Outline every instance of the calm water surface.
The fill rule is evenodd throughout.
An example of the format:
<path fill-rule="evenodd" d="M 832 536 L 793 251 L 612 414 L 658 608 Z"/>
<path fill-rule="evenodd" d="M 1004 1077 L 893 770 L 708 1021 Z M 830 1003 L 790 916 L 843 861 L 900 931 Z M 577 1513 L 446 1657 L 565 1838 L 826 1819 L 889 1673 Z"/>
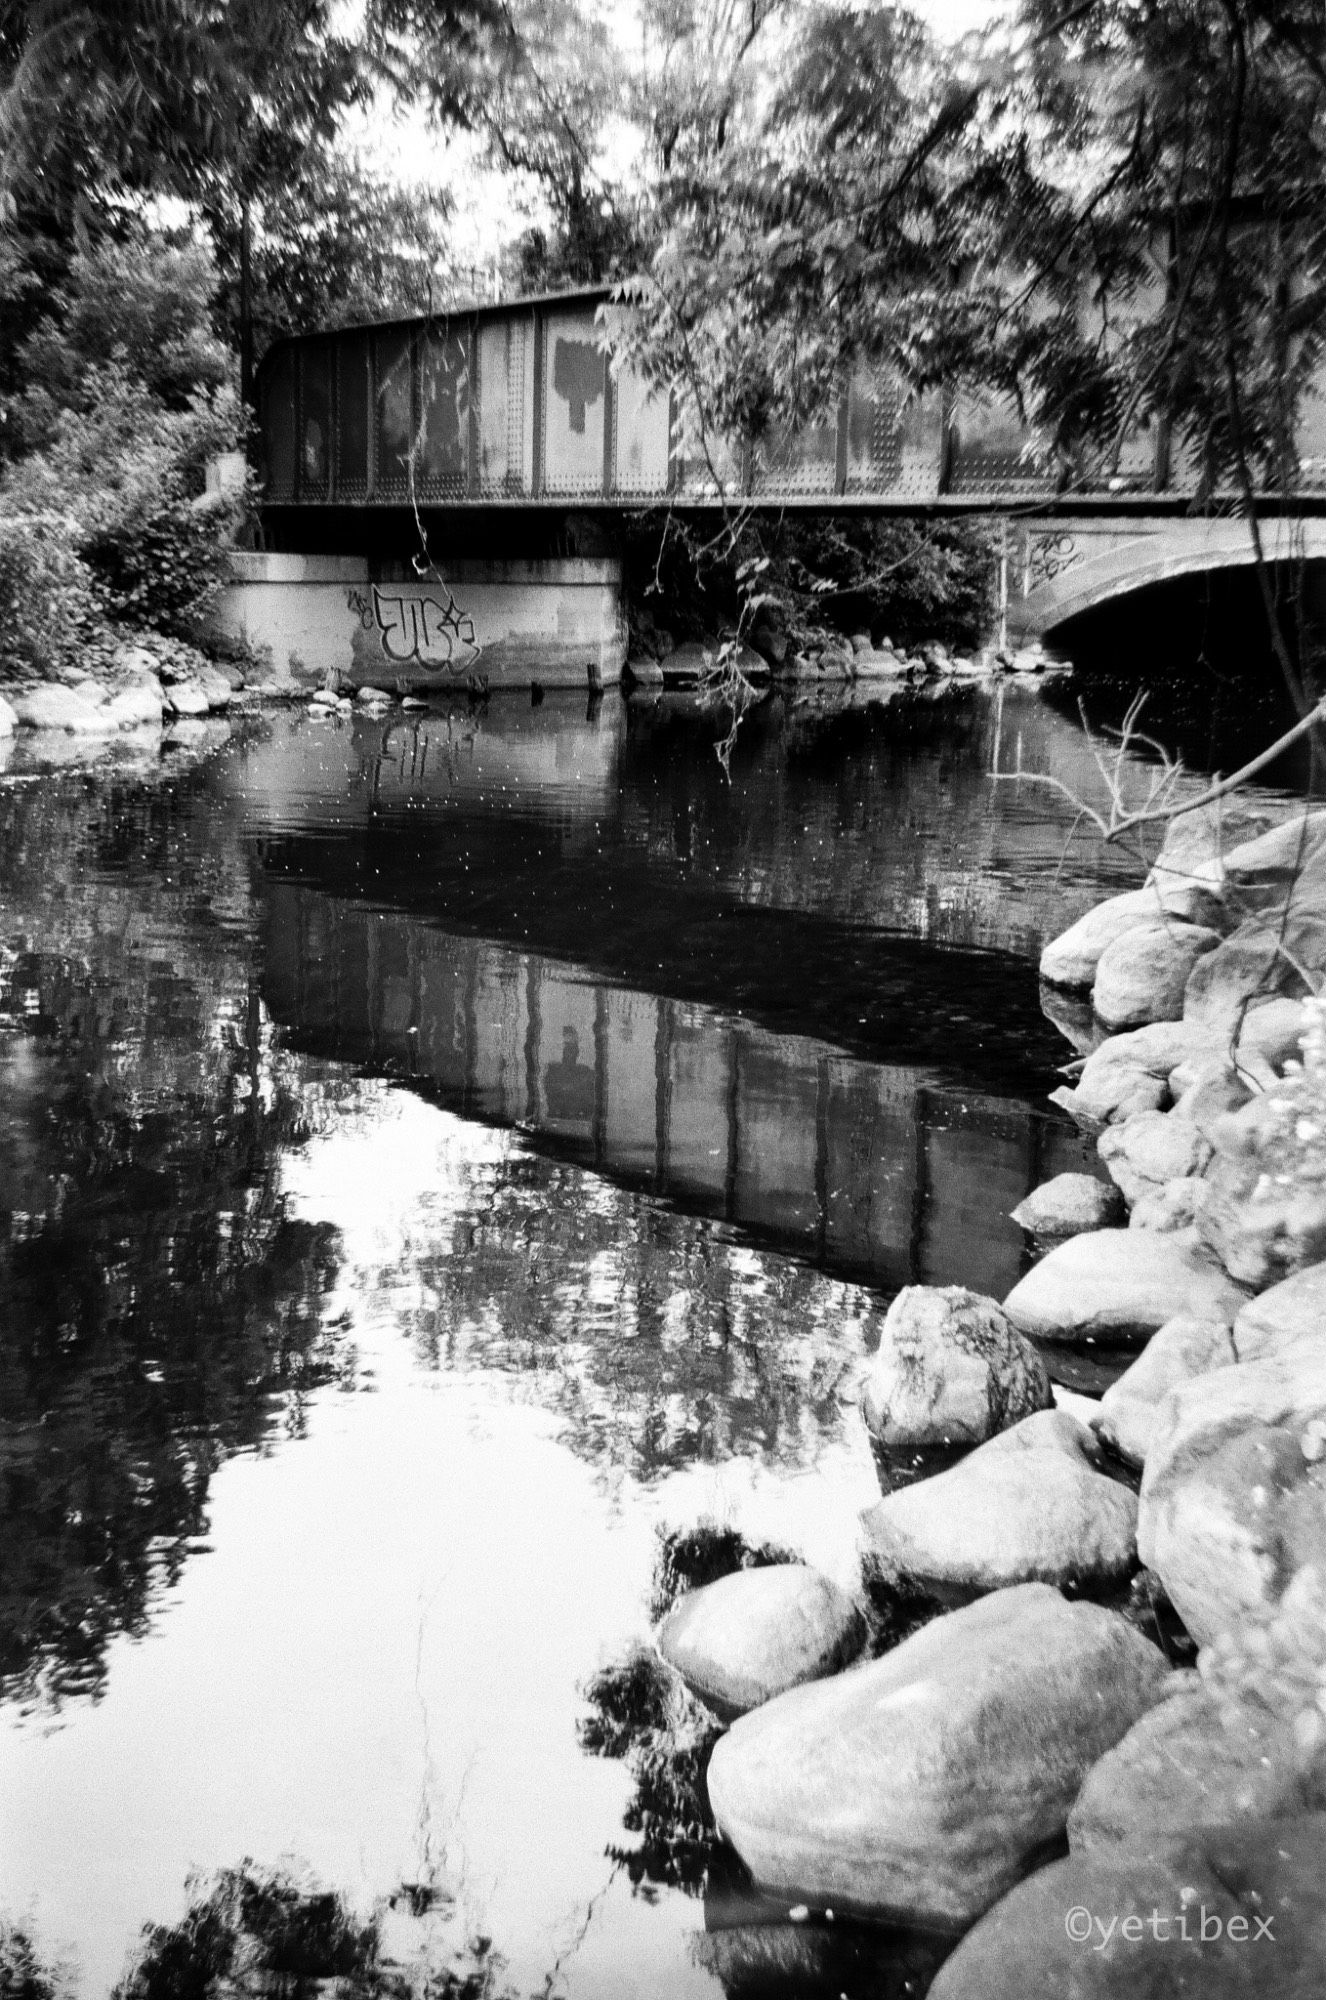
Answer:
<path fill-rule="evenodd" d="M 383 1922 L 384 1950 L 415 1967 L 485 1939 L 488 1992 L 578 1997 L 920 1992 L 924 1955 L 873 1932 L 755 1928 L 736 1865 L 707 1846 L 648 1757 L 594 1755 L 586 1683 L 646 1638 L 657 1530 L 709 1518 L 794 1549 L 856 1588 L 856 1514 L 879 1490 L 850 1390 L 891 1293 L 911 1279 L 1007 1291 L 1022 1253 L 1006 1211 L 1044 1176 L 1091 1161 L 1044 1100 L 1067 1046 L 1041 1012 L 1033 966 L 1042 941 L 1136 867 L 1065 839 L 1073 810 L 1055 791 L 989 777 L 1020 765 L 1086 789 L 1092 768 L 1075 722 L 1027 688 L 881 701 L 771 701 L 746 720 L 726 785 L 693 702 L 524 703 L 371 722 L 275 715 L 234 733 L 213 753 L 0 779 L 0 1921 L 21 1926 L 65 1988 L 100 1996 L 126 1974 L 146 1924 L 175 1925 L 217 1872 L 244 1862 L 313 1876 Z"/>

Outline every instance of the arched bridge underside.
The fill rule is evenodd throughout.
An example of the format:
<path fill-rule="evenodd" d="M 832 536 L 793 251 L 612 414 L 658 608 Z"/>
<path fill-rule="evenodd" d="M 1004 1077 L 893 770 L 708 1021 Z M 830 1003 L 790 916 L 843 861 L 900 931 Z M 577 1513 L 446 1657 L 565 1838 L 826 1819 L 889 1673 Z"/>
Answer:
<path fill-rule="evenodd" d="M 1099 606 L 1150 586 L 1201 574 L 1250 566 L 1257 560 L 1253 536 L 1247 519 L 1162 515 L 1086 517 L 1010 522 L 1005 532 L 1006 558 L 1003 571 L 1008 633 L 1014 639 L 1052 636 L 1059 627 Z M 1258 523 L 1262 552 L 1268 564 L 1326 560 L 1326 515 L 1265 518 Z"/>

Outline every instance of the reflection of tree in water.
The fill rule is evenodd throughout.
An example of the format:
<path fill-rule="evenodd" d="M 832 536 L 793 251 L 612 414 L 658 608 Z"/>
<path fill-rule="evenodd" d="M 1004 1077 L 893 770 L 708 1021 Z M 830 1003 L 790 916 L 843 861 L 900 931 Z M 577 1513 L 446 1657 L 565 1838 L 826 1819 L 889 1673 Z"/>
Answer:
<path fill-rule="evenodd" d="M 341 1895 L 312 1879 L 297 1863 L 262 1869 L 249 1860 L 209 1877 L 189 1879 L 190 1908 L 179 1923 L 145 1925 L 132 1968 L 115 1988 L 112 2000 L 313 2000 L 332 1992 L 342 2000 L 499 2000 L 503 1963 L 486 1938 L 458 1938 L 453 1930 L 400 1913 L 401 1897 L 388 1898 L 367 1916 L 356 1913 Z M 0 2000 L 60 2000 L 73 1983 L 62 1970 L 42 1964 L 25 1934 L 0 1924 Z"/>
<path fill-rule="evenodd" d="M 169 793 L 80 792 L 58 786 L 4 797 L 0 849 L 6 928 L 0 935 L 0 1608 L 0 1680 L 50 1698 L 98 1687 L 109 1637 L 142 1626 L 153 1585 L 176 1574 L 190 1539 L 203 1531 L 209 1474 L 228 1453 L 258 1443 L 281 1412 L 297 1423 L 301 1395 L 342 1365 L 319 1314 L 335 1258 L 332 1232 L 288 1217 L 279 1185 L 280 1155 L 307 1130 L 292 1078 L 276 1061 L 253 994 L 242 915 L 247 881 L 244 857 L 209 822 L 206 852 Z"/>
<path fill-rule="evenodd" d="M 790 1260 L 748 1249 L 704 1219 L 672 1213 L 639 1195 L 523 1150 L 515 1141 L 498 1164 L 451 1160 L 435 1228 L 408 1247 L 410 1284 L 399 1308 L 403 1324 L 427 1364 L 449 1368 L 492 1368 L 525 1377 L 532 1394 L 564 1415 L 568 1444 L 590 1460 L 647 1478 L 698 1461 L 756 1451 L 786 1464 L 809 1464 L 842 1422 L 842 1396 L 859 1363 L 875 1308 L 857 1289 Z M 392 1274 L 365 1270 L 358 1282 L 386 1297 Z"/>

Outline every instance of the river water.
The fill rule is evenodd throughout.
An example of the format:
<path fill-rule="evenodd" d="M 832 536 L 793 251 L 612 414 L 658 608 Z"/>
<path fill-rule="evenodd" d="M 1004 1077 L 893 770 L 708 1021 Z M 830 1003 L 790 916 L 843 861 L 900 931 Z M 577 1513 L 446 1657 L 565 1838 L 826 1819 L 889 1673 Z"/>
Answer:
<path fill-rule="evenodd" d="M 142 1932 L 217 1903 L 217 1876 L 329 1888 L 431 1992 L 599 1997 L 922 1992 L 927 1958 L 905 1939 L 773 1925 L 662 1765 L 595 1732 L 591 1682 L 646 1641 L 658 1532 L 707 1520 L 796 1551 L 857 1588 L 856 1515 L 879 1491 L 850 1388 L 893 1291 L 915 1279 L 1005 1294 L 1023 1253 L 1007 1211 L 1047 1175 L 1092 1161 L 1044 1098 L 1070 1049 L 1041 1011 L 1034 966 L 1041 944 L 1137 865 L 1071 835 L 1074 808 L 1054 787 L 992 778 L 1021 768 L 1090 794 L 1097 774 L 1069 703 L 1022 685 L 874 699 L 773 699 L 747 717 L 725 782 L 710 720 L 690 698 L 491 704 L 374 721 L 281 713 L 216 733 L 217 746 L 88 770 L 11 767 L 0 784 L 0 1921 L 21 1930 L 61 1991 L 105 1995 L 147 1951 Z M 195 1991 L 158 1973 L 138 1993 Z"/>

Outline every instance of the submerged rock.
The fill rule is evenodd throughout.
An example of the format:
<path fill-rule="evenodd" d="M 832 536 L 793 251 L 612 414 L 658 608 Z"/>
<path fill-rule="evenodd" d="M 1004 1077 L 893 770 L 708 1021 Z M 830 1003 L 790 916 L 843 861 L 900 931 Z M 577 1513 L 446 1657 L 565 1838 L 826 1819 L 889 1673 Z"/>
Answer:
<path fill-rule="evenodd" d="M 1015 1329 L 997 1304 L 963 1288 L 905 1287 L 893 1301 L 884 1320 L 879 1347 L 862 1392 L 861 1407 L 866 1426 L 878 1444 L 890 1451 L 979 1444 L 1029 1413 L 1051 1407 L 1052 1391 L 1043 1362 L 1029 1342 Z"/>
<path fill-rule="evenodd" d="M 661 1625 L 657 1643 L 662 1656 L 700 1698 L 726 1715 L 743 1713 L 791 1688 L 836 1672 L 860 1654 L 866 1638 L 866 1624 L 858 1607 L 826 1577 L 802 1564 L 789 1564 L 738 1571 L 682 1598 Z"/>
<path fill-rule="evenodd" d="M 1114 1850 L 1070 1856 L 1020 1882 L 964 1939 L 936 1975 L 928 2000 L 1181 2000 L 1318 2000 L 1326 1947 L 1326 1814 L 1241 1823 L 1231 1828 L 1199 1828 L 1161 1857 Z"/>
<path fill-rule="evenodd" d="M 1058 1241 L 1083 1232 L 1101 1229 L 1123 1221 L 1124 1204 L 1118 1187 L 1088 1174 L 1070 1172 L 1058 1175 L 1034 1190 L 1011 1213 L 1011 1219 L 1038 1242 Z"/>
<path fill-rule="evenodd" d="M 1231 1320 L 1247 1296 L 1212 1259 L 1202 1253 L 1187 1232 L 1162 1233 L 1119 1229 L 1086 1233 L 1055 1247 L 1015 1285 L 1003 1305 L 1014 1324 L 1032 1338 L 1057 1342 L 1122 1341 L 1148 1337 L 1181 1311 L 1216 1320 Z"/>
<path fill-rule="evenodd" d="M 1232 1365 L 1237 1357 L 1230 1323 L 1181 1314 L 1168 1321 L 1154 1334 L 1139 1357 L 1102 1396 L 1092 1427 L 1127 1462 L 1141 1467 L 1147 1457 L 1163 1398 L 1170 1390 L 1202 1373 Z"/>
<path fill-rule="evenodd" d="M 1132 1491 L 1099 1471 L 1093 1435 L 1065 1412 L 1053 1409 L 1030 1417 L 983 1445 L 953 1468 L 883 1499 L 863 1515 L 870 1560 L 882 1580 L 903 1591 L 987 1592 L 1026 1582 L 1093 1583 L 1124 1577 L 1135 1564 L 1137 1501 Z"/>
<path fill-rule="evenodd" d="M 932 1622 L 883 1657 L 835 1678 L 783 1695 L 737 1722 L 714 1750 L 707 1777 L 715 1819 L 762 1887 L 817 1904 L 942 1925 L 967 1925 L 1018 1878 L 1033 1853 L 1062 1830 L 1085 1773 L 1158 1697 L 1169 1671 L 1160 1653 L 1118 1615 L 1033 1584 L 998 1593 Z"/>
<path fill-rule="evenodd" d="M 1175 922 L 1158 922 L 1129 929 L 1106 948 L 1099 959 L 1093 989 L 1093 1008 L 1103 1024 L 1116 1030 L 1183 1018 L 1186 985 L 1197 961 L 1220 943 L 1220 933 L 1212 928 Z"/>

